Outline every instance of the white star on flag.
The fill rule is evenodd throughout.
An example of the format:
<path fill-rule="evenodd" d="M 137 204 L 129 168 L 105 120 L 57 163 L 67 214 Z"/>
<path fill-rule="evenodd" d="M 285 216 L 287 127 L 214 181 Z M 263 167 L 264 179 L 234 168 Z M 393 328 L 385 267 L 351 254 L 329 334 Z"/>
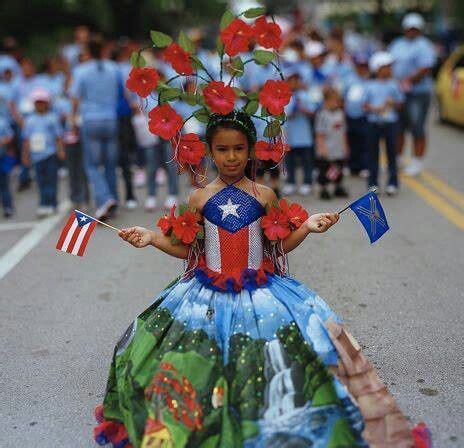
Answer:
<path fill-rule="evenodd" d="M 240 207 L 240 204 L 233 204 L 231 198 L 229 198 L 227 204 L 218 206 L 222 211 L 223 212 L 222 216 L 222 220 L 224 220 L 227 216 L 232 215 L 238 218 L 239 218 L 239 216 L 237 212 L 238 207 Z"/>

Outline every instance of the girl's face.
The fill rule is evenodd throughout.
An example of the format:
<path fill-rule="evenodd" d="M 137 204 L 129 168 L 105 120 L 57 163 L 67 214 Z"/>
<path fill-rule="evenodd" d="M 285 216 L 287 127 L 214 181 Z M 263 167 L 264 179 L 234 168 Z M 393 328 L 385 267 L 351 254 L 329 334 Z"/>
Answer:
<path fill-rule="evenodd" d="M 211 143 L 211 150 L 212 156 L 220 176 L 233 178 L 243 177 L 249 156 L 249 149 L 247 137 L 243 132 L 235 129 L 219 128 L 214 134 Z"/>
<path fill-rule="evenodd" d="M 388 66 L 384 66 L 380 67 L 377 73 L 377 77 L 380 79 L 387 79 L 392 77 L 392 70 L 391 65 L 386 65 Z"/>

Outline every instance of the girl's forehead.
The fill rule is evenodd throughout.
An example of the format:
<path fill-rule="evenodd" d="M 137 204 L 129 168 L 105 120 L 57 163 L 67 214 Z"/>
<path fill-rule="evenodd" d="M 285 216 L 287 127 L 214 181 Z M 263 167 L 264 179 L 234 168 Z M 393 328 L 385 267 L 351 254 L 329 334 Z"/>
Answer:
<path fill-rule="evenodd" d="M 242 131 L 235 129 L 219 128 L 215 133 L 212 140 L 213 144 L 235 144 L 245 142 L 247 141 L 247 137 Z"/>

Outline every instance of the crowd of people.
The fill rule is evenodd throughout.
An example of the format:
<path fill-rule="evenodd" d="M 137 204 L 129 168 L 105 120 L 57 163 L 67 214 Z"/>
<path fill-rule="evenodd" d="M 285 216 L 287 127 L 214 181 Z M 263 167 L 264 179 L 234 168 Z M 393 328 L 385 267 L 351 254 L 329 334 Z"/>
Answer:
<path fill-rule="evenodd" d="M 75 43 L 61 47 L 60 53 L 45 60 L 40 71 L 29 57 L 19 57 L 14 38 L 5 39 L 0 58 L 0 188 L 4 217 L 12 216 L 22 191 L 27 190 L 35 179 L 39 194 L 37 217 L 44 217 L 56 213 L 59 175 L 69 178 L 69 196 L 75 208 L 87 211 L 92 198 L 97 219 L 106 219 L 112 216 L 121 204 L 130 210 L 138 207 L 135 189 L 146 185 L 145 209 L 152 212 L 160 205 L 157 200 L 157 185 L 167 181 L 168 193 L 162 207 L 169 208 L 176 202 L 179 194 L 177 168 L 171 160 L 171 145 L 148 132 L 146 112 L 156 105 L 156 97 L 141 101 L 124 86 L 131 69 L 130 56 L 141 45 L 126 39 L 105 43 L 99 36 L 93 37 L 86 26 L 76 28 Z M 288 31 L 278 57 L 279 65 L 294 95 L 285 109 L 287 119 L 283 131 L 290 149 L 285 158 L 285 170 L 273 163 L 262 163 L 257 170 L 258 180 L 267 179 L 278 195 L 311 195 L 315 182 L 320 199 L 349 196 L 343 179 L 349 173 L 366 179 L 366 188 L 379 188 L 379 162 L 380 142 L 384 140 L 388 163 L 386 193 L 393 196 L 399 191 L 398 171 L 401 166 L 406 130 L 412 134 L 413 152 L 405 173 L 412 176 L 420 173 L 426 146 L 425 124 L 433 90 L 432 71 L 436 58 L 433 45 L 423 34 L 425 22 L 418 13 L 409 13 L 402 20 L 403 35 L 384 48 L 379 45 L 355 43 L 340 29 L 334 29 L 324 37 L 319 31 L 301 32 Z M 249 63 L 243 77 L 228 71 L 222 75 L 226 82 L 233 77 L 233 85 L 246 92 L 256 91 L 265 80 L 280 76 L 273 65 L 259 66 Z M 216 80 L 220 76 L 219 59 L 216 53 L 203 47 L 203 35 L 197 28 L 189 33 L 204 67 Z M 177 74 L 158 49 L 149 49 L 142 52 L 148 63 L 156 68 L 166 82 Z M 170 83 L 188 92 L 197 88 L 197 78 L 179 77 Z M 196 120 L 188 120 L 184 132 L 204 133 L 203 124 Z M 174 108 L 186 118 L 196 107 L 177 100 Z M 121 167 L 124 195 L 118 193 L 117 166 Z M 256 120 L 258 135 L 263 135 L 263 120 Z"/>

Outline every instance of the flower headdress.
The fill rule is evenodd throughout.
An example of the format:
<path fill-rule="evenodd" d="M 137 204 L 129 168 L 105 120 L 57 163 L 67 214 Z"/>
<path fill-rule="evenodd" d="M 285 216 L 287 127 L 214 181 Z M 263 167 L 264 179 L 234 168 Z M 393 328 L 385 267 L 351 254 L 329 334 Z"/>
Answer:
<path fill-rule="evenodd" d="M 153 68 L 146 67 L 146 62 L 141 54 L 141 50 L 132 54 L 131 61 L 133 67 L 126 83 L 127 88 L 143 98 L 157 94 L 158 105 L 149 112 L 149 130 L 163 139 L 171 141 L 173 149 L 173 158 L 182 166 L 186 164 L 193 168 L 198 165 L 206 153 L 206 146 L 195 133 L 182 134 L 181 130 L 188 120 L 194 118 L 211 128 L 223 121 L 235 122 L 245 130 L 250 140 L 256 144 L 252 158 L 279 162 L 289 147 L 283 141 L 282 125 L 286 120 L 284 108 L 290 101 L 292 91 L 284 79 L 276 58 L 277 52 L 282 43 L 280 27 L 273 21 L 268 21 L 265 16 L 265 8 L 251 8 L 236 16 L 228 9 L 223 15 L 220 22 L 220 35 L 217 40 L 217 49 L 220 60 L 220 74 L 218 80 L 214 79 L 196 54 L 194 45 L 185 33 L 181 32 L 176 43 L 170 36 L 158 31 L 151 31 L 150 35 L 154 47 L 162 50 L 163 59 L 170 64 L 177 74 L 164 82 L 160 81 L 160 74 Z M 275 67 L 280 76 L 280 80 L 267 80 L 259 92 L 246 92 L 234 86 L 234 80 L 244 75 L 246 67 L 251 62 L 263 66 L 270 64 Z M 186 120 L 168 103 L 179 99 L 192 106 L 199 105 Z M 195 77 L 196 87 L 194 92 L 187 92 L 172 86 L 171 82 L 181 77 Z M 263 134 L 264 139 L 257 141 L 256 130 L 252 121 L 243 119 L 243 113 L 266 122 Z M 253 40 L 265 50 L 256 49 L 248 60 L 242 60 L 240 54 L 248 51 L 249 45 Z M 229 70 L 232 74 L 230 79 L 226 84 L 223 80 L 223 70 Z M 255 21 L 250 24 L 241 19 L 241 16 Z M 239 102 L 244 105 L 238 110 Z"/>

